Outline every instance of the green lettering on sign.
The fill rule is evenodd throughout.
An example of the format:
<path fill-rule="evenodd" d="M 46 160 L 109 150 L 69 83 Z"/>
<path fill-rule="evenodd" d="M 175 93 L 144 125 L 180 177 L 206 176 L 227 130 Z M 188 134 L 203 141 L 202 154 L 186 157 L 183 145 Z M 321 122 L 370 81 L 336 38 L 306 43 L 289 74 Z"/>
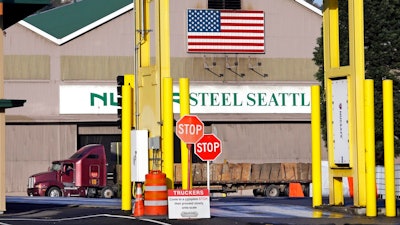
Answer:
<path fill-rule="evenodd" d="M 259 99 L 258 104 L 258 106 L 268 106 L 268 104 L 266 100 L 267 94 L 265 93 L 258 93 L 258 101 Z"/>
<path fill-rule="evenodd" d="M 301 93 L 302 106 L 310 106 L 310 101 L 308 101 L 307 105 L 305 102 L 306 100 L 305 93 Z"/>
<path fill-rule="evenodd" d="M 238 101 L 238 93 L 234 93 L 234 106 L 242 106 L 242 101 Z"/>
<path fill-rule="evenodd" d="M 94 106 L 95 98 L 100 99 L 102 102 L 103 100 L 103 105 L 106 106 L 107 106 L 107 93 L 103 93 L 103 95 L 101 95 L 94 93 L 90 93 L 90 98 L 91 106 Z"/>
<path fill-rule="evenodd" d="M 247 102 L 247 106 L 254 106 L 256 103 L 255 97 L 255 93 L 248 93 L 247 96 L 248 101 Z"/>
<path fill-rule="evenodd" d="M 276 98 L 274 93 L 273 93 L 270 99 L 269 105 L 271 106 L 272 102 L 275 106 L 279 106 L 279 105 Z"/>

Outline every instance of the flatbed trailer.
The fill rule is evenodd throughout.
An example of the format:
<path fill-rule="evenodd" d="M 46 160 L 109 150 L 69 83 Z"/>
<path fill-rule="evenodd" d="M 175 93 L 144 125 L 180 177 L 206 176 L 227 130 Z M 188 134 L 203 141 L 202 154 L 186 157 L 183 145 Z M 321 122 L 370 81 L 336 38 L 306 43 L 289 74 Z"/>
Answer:
<path fill-rule="evenodd" d="M 259 164 L 251 163 L 210 163 L 210 186 L 211 192 L 221 192 L 225 193 L 238 191 L 252 189 L 254 196 L 262 196 L 275 197 L 289 195 L 289 183 L 300 183 L 302 187 L 305 196 L 309 195 L 309 185 L 311 182 L 311 163 L 263 163 Z M 207 163 L 192 163 L 193 178 L 193 187 L 202 187 L 207 185 Z M 182 173 L 181 164 L 175 164 L 175 185 L 179 188 L 182 182 Z"/>

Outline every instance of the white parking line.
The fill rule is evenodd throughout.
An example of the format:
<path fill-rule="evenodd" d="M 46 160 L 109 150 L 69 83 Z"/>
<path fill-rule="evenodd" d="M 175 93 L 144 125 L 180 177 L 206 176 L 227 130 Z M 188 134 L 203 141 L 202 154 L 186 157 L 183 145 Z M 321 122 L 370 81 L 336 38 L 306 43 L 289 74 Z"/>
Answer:
<path fill-rule="evenodd" d="M 118 218 L 134 220 L 140 220 L 150 222 L 155 224 L 164 225 L 171 225 L 171 224 L 158 221 L 157 220 L 147 219 L 136 218 L 131 216 L 116 215 L 108 214 L 98 214 L 96 215 L 92 215 L 76 217 L 65 218 L 55 219 L 43 219 L 23 218 L 0 218 L 0 220 L 5 221 L 34 221 L 53 222 L 57 222 L 66 221 L 79 220 L 92 218 L 101 217 L 105 217 Z M 4 223 L 0 222 L 0 225 L 11 225 Z"/>

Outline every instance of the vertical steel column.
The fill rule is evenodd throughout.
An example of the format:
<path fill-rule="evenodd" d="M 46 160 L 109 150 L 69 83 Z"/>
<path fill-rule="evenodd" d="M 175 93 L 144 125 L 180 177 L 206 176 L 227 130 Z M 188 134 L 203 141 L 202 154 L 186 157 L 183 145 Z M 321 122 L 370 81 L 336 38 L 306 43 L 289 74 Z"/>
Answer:
<path fill-rule="evenodd" d="M 191 159 L 191 153 L 188 148 L 186 143 L 182 141 L 181 142 L 181 155 L 182 177 L 182 189 L 186 190 L 192 188 L 192 184 Z M 190 114 L 189 92 L 189 79 L 187 78 L 180 78 L 179 81 L 180 103 L 180 117 Z"/>
<path fill-rule="evenodd" d="M 129 76 L 125 75 L 124 78 L 124 85 L 120 88 L 122 88 L 122 114 L 121 137 L 122 141 L 121 166 L 121 210 L 130 211 L 132 208 L 131 200 L 132 200 L 131 174 L 131 140 L 132 118 L 132 89 L 130 85 L 133 79 Z"/>
<path fill-rule="evenodd" d="M 321 154 L 321 132 L 320 109 L 320 85 L 313 85 L 311 88 L 311 125 L 312 141 L 311 139 L 312 147 L 312 180 L 313 202 L 313 207 L 322 206 L 322 191 Z"/>
<path fill-rule="evenodd" d="M 173 92 L 172 80 L 170 77 L 170 37 L 169 0 L 163 0 L 158 2 L 158 23 L 157 42 L 159 45 L 157 54 L 159 59 L 157 62 L 161 80 L 161 92 L 162 96 L 161 107 L 161 117 L 162 125 L 161 139 L 162 145 L 162 170 L 166 175 L 168 188 L 174 188 L 174 165 L 173 120 L 172 98 Z"/>
<path fill-rule="evenodd" d="M 162 105 L 162 115 L 163 119 L 162 134 L 162 155 L 163 157 L 162 170 L 166 175 L 167 181 L 167 185 L 168 189 L 174 189 L 174 147 L 173 149 L 174 143 L 173 120 L 173 82 L 172 78 L 163 78 L 162 85 L 162 94 L 163 98 Z"/>
<path fill-rule="evenodd" d="M 386 198 L 385 202 L 386 210 L 386 217 L 396 217 L 396 207 L 395 184 L 394 159 L 394 129 L 393 106 L 393 80 L 383 80 L 383 120 L 384 142 L 384 156 L 385 178 L 385 192 Z"/>
<path fill-rule="evenodd" d="M 334 155 L 333 136 L 333 127 L 332 120 L 333 122 L 332 95 L 332 81 L 331 77 L 347 76 L 343 74 L 337 74 L 333 71 L 340 67 L 339 42 L 339 15 L 338 0 L 324 0 L 323 23 L 324 64 L 324 65 L 326 96 L 327 138 L 329 166 L 329 203 L 332 205 L 341 205 L 344 203 L 342 179 L 341 174 L 337 174 L 336 170 L 332 169 L 336 167 L 333 161 Z"/>
<path fill-rule="evenodd" d="M 354 205 L 366 207 L 366 175 L 365 173 L 366 169 L 365 156 L 366 158 L 365 149 L 365 125 L 364 112 L 365 108 L 364 103 L 364 84 L 365 80 L 364 45 L 364 31 L 363 0 L 350 0 L 349 3 L 349 32 L 350 64 L 352 71 L 352 80 L 354 89 L 355 111 L 354 113 L 355 117 L 355 124 L 353 124 L 355 130 L 356 136 L 354 152 L 355 160 L 354 169 L 355 171 L 353 176 L 354 180 Z"/>
<path fill-rule="evenodd" d="M 375 153 L 375 135 L 374 112 L 374 81 L 370 79 L 365 81 L 364 97 L 365 99 L 365 136 L 366 158 L 366 216 L 373 217 L 377 216 L 376 186 Z"/>

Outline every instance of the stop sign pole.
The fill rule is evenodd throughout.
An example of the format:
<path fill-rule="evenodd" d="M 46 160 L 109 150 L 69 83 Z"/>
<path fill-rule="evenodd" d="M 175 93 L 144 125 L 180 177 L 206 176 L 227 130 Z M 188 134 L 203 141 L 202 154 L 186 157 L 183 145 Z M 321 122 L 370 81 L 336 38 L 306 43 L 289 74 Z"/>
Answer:
<path fill-rule="evenodd" d="M 195 145 L 195 153 L 198 157 L 204 161 L 207 161 L 207 187 L 210 192 L 210 161 L 214 160 L 221 154 L 222 150 L 221 142 L 220 139 L 213 134 L 204 134 L 204 135 Z"/>

